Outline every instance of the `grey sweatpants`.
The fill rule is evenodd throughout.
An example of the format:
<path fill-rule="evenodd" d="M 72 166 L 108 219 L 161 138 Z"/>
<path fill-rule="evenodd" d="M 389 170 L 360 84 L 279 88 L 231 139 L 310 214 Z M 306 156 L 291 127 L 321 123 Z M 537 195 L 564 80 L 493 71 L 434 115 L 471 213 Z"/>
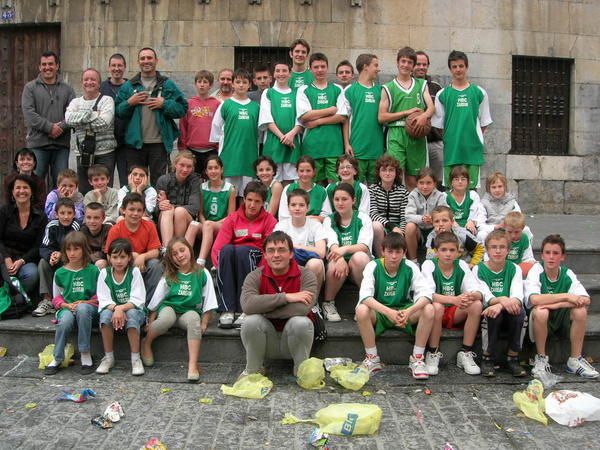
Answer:
<path fill-rule="evenodd" d="M 246 353 L 246 372 L 255 373 L 261 369 L 265 358 L 274 359 L 294 359 L 294 375 L 296 375 L 299 365 L 305 360 L 309 358 L 313 342 L 314 328 L 312 321 L 308 317 L 302 316 L 291 317 L 286 323 L 282 332 L 278 332 L 270 321 L 261 314 L 247 315 L 241 327 L 241 337 Z"/>
<path fill-rule="evenodd" d="M 169 305 L 160 310 L 156 319 L 150 325 L 150 329 L 158 335 L 164 335 L 172 326 L 176 325 L 187 332 L 187 340 L 201 340 L 202 335 L 201 330 L 201 315 L 196 311 L 188 311 L 183 314 L 177 314 Z"/>

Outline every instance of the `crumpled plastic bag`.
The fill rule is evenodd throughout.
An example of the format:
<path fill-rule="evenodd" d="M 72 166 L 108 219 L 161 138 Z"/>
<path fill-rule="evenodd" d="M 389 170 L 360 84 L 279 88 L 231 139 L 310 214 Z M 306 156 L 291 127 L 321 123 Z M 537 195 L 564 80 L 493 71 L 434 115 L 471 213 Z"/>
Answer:
<path fill-rule="evenodd" d="M 48 344 L 41 353 L 38 353 L 39 361 L 38 368 L 44 370 L 53 360 L 54 344 Z M 69 366 L 73 361 L 73 357 L 75 352 L 72 344 L 67 342 L 65 349 L 65 360 L 61 363 L 61 367 L 65 368 Z"/>
<path fill-rule="evenodd" d="M 544 388 L 542 384 L 539 380 L 535 379 L 530 381 L 525 391 L 515 392 L 513 395 L 513 400 L 517 408 L 523 412 L 528 417 L 547 425 L 548 419 L 544 413 L 545 409 L 545 403 L 543 395 Z"/>
<path fill-rule="evenodd" d="M 89 388 L 85 388 L 78 392 L 73 389 L 66 389 L 57 397 L 56 401 L 71 401 L 77 403 L 82 403 L 86 401 L 91 398 L 97 397 L 95 391 Z"/>
<path fill-rule="evenodd" d="M 325 385 L 325 370 L 321 359 L 312 357 L 303 361 L 298 368 L 297 377 L 297 384 L 304 389 L 314 390 L 323 388 Z"/>
<path fill-rule="evenodd" d="M 319 425 L 320 429 L 323 433 L 346 436 L 363 435 L 372 435 L 378 431 L 382 415 L 382 411 L 379 406 L 372 404 L 346 403 L 333 404 L 319 410 L 312 419 L 300 419 L 287 412 L 281 422 L 284 425 L 300 423 L 314 423 Z"/>
<path fill-rule="evenodd" d="M 348 364 L 332 366 L 330 374 L 331 378 L 344 387 L 344 388 L 356 391 L 362 388 L 369 380 L 369 373 L 364 367 L 358 366 L 354 363 L 350 363 Z"/>
<path fill-rule="evenodd" d="M 157 438 L 153 437 L 147 441 L 145 445 L 140 448 L 140 450 L 167 450 L 167 446 Z"/>
<path fill-rule="evenodd" d="M 271 391 L 273 384 L 268 378 L 258 373 L 253 374 L 241 378 L 235 382 L 233 386 L 222 385 L 221 390 L 223 394 L 231 396 L 254 399 L 262 399 Z"/>
<path fill-rule="evenodd" d="M 549 394 L 545 400 L 545 408 L 546 414 L 559 424 L 574 427 L 579 426 L 588 421 L 600 421 L 600 399 L 589 394 L 577 391 L 565 390 L 559 390 Z"/>

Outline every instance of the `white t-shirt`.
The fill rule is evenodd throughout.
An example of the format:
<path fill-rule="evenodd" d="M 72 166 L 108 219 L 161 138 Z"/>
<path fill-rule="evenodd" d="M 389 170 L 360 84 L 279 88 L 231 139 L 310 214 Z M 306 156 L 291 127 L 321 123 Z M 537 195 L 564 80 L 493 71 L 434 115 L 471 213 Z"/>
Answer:
<path fill-rule="evenodd" d="M 292 225 L 292 219 L 284 219 L 277 223 L 274 230 L 277 231 L 282 231 L 289 235 L 292 239 L 293 244 L 297 245 L 314 247 L 317 241 L 326 240 L 322 225 L 319 221 L 308 219 L 303 227 L 296 227 Z"/>

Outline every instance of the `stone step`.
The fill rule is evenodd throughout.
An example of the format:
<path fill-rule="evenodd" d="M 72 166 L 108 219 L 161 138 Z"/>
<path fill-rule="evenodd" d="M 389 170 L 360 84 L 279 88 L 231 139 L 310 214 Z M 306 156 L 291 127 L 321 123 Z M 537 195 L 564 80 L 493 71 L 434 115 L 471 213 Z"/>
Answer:
<path fill-rule="evenodd" d="M 51 323 L 50 316 L 42 318 L 25 317 L 19 320 L 0 321 L 0 345 L 7 348 L 10 355 L 24 354 L 30 356 L 36 356 L 48 344 L 53 343 L 55 326 Z M 350 357 L 356 360 L 362 360 L 364 351 L 357 327 L 351 316 L 344 315 L 341 323 L 327 323 L 328 335 L 326 342 L 316 345 L 312 354 L 321 357 Z M 201 361 L 208 362 L 223 362 L 244 363 L 245 353 L 237 330 L 222 330 L 216 327 L 216 319 L 211 324 L 202 342 Z M 413 338 L 400 331 L 390 330 L 378 338 L 377 346 L 384 361 L 391 364 L 405 364 L 412 349 Z M 155 341 L 154 350 L 156 359 L 162 361 L 178 361 L 185 362 L 187 357 L 187 343 L 184 332 L 178 330 L 173 330 Z M 586 334 L 585 353 L 596 361 L 600 359 L 600 313 L 590 313 Z M 462 331 L 444 330 L 441 348 L 446 361 L 454 361 L 462 342 Z M 552 339 L 549 344 L 550 360 L 556 363 L 565 362 L 569 354 L 569 342 L 565 339 Z M 130 352 L 125 334 L 117 334 L 115 341 L 115 351 L 117 359 L 128 359 Z M 103 353 L 101 338 L 99 331 L 95 329 L 92 336 L 92 353 L 97 360 Z M 480 338 L 475 345 L 476 352 L 480 354 Z M 76 342 L 77 337 L 73 336 L 72 342 Z"/>

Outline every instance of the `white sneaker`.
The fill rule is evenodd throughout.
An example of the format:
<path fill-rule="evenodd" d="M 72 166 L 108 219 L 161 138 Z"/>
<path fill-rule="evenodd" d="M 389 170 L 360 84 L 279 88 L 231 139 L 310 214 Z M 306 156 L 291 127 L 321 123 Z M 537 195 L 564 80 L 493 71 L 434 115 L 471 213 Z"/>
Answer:
<path fill-rule="evenodd" d="M 342 320 L 333 301 L 322 302 L 322 304 L 324 316 L 327 321 L 334 322 L 339 322 Z"/>
<path fill-rule="evenodd" d="M 108 374 L 113 367 L 115 366 L 115 361 L 113 356 L 113 358 L 105 356 L 104 356 L 96 370 L 97 375 L 98 374 Z"/>
<path fill-rule="evenodd" d="M 584 378 L 597 378 L 600 374 L 587 360 L 581 356 L 577 358 L 570 357 L 567 362 L 567 372 L 579 375 Z"/>
<path fill-rule="evenodd" d="M 233 326 L 235 328 L 241 328 L 244 321 L 246 317 L 246 315 L 247 314 L 243 313 L 238 316 L 238 318 L 234 321 Z"/>
<path fill-rule="evenodd" d="M 549 359 L 547 355 L 544 356 L 536 354 L 534 362 L 534 367 L 531 372 L 531 375 L 536 378 L 540 378 L 545 371 L 551 373 L 551 368 L 549 363 Z"/>
<path fill-rule="evenodd" d="M 434 353 L 428 352 L 426 353 L 425 362 L 426 367 L 429 375 L 437 375 L 439 372 L 439 362 L 443 355 L 441 352 L 438 351 Z"/>
<path fill-rule="evenodd" d="M 219 319 L 219 324 L 217 325 L 221 328 L 231 328 L 233 327 L 234 317 L 234 313 L 228 312 L 224 312 L 226 313 L 222 313 Z"/>
<path fill-rule="evenodd" d="M 417 357 L 411 355 L 409 359 L 409 369 L 411 370 L 413 378 L 421 380 L 429 378 L 429 374 L 427 370 L 423 356 L 417 358 Z"/>
<path fill-rule="evenodd" d="M 139 376 L 144 375 L 145 372 L 143 364 L 140 357 L 139 359 L 132 360 L 132 369 L 131 374 L 134 376 Z"/>
<path fill-rule="evenodd" d="M 36 308 L 32 313 L 32 316 L 37 317 L 41 317 L 54 312 L 54 309 L 50 300 L 44 299 L 40 301 L 40 302 Z"/>
<path fill-rule="evenodd" d="M 369 376 L 371 376 L 378 372 L 382 370 L 382 365 L 379 356 L 366 355 L 366 356 L 361 365 L 369 372 Z"/>
<path fill-rule="evenodd" d="M 477 355 L 471 351 L 467 352 L 461 351 L 457 353 L 457 364 L 458 368 L 462 368 L 466 374 L 471 375 L 480 375 L 481 371 L 480 367 L 476 364 L 474 359 Z"/>

